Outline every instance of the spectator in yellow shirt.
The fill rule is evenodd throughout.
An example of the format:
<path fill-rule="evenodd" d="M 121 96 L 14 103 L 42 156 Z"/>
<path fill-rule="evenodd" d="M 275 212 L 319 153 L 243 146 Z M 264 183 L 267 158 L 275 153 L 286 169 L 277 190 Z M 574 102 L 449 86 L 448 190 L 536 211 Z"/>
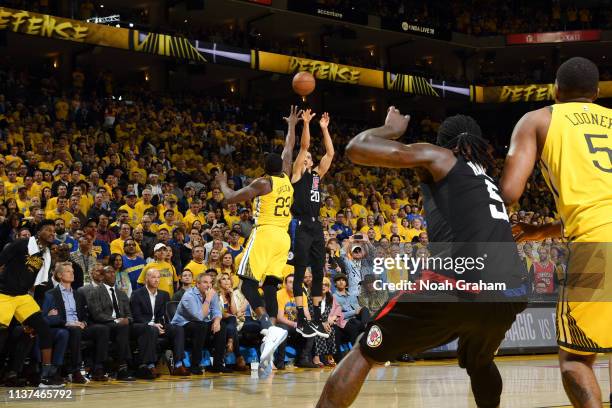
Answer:
<path fill-rule="evenodd" d="M 383 226 L 382 231 L 382 235 L 383 233 L 386 237 L 390 237 L 392 235 L 391 228 L 394 225 L 398 226 L 398 229 L 401 225 L 401 223 L 398 217 L 397 213 L 391 213 L 390 220 L 390 221 Z"/>
<path fill-rule="evenodd" d="M 164 229 L 168 230 L 169 234 L 170 232 L 171 234 L 176 227 L 175 215 L 175 211 L 172 209 L 166 209 L 164 212 L 164 220 L 165 220 L 163 224 L 159 225 L 158 229 Z"/>
<path fill-rule="evenodd" d="M 192 228 L 194 221 L 198 220 L 201 224 L 205 224 L 206 220 L 204 214 L 200 213 L 200 211 L 202 208 L 202 202 L 198 199 L 193 199 L 190 205 L 190 207 L 186 214 L 183 218 L 183 221 L 185 224 L 188 231 Z"/>
<path fill-rule="evenodd" d="M 123 255 L 125 254 L 124 248 L 124 244 L 127 239 L 131 238 L 131 234 L 132 230 L 131 226 L 127 223 L 123 223 L 120 227 L 119 232 L 119 238 L 113 240 L 110 244 L 110 248 L 111 254 L 116 253 Z M 136 252 L 142 255 L 142 251 L 139 245 L 135 241 L 136 245 Z"/>
<path fill-rule="evenodd" d="M 192 250 L 192 259 L 185 267 L 185 269 L 188 269 L 193 272 L 196 276 L 200 274 L 205 272 L 207 268 L 206 263 L 205 265 L 204 260 L 205 250 L 202 244 L 195 246 Z"/>
<path fill-rule="evenodd" d="M 66 121 L 68 117 L 69 109 L 69 105 L 64 96 L 63 96 L 56 102 L 55 107 L 55 116 L 57 120 L 62 121 Z"/>
<path fill-rule="evenodd" d="M 22 214 L 26 214 L 29 208 L 30 202 L 30 200 L 28 196 L 27 188 L 23 185 L 18 185 L 17 188 L 17 195 L 16 200 L 18 211 Z"/>
<path fill-rule="evenodd" d="M 375 225 L 375 217 L 372 215 L 368 215 L 366 219 L 366 225 L 359 231 L 362 233 L 366 235 L 371 228 L 375 231 L 375 240 L 378 241 L 381 237 L 382 231 L 381 233 L 381 228 L 377 225 Z"/>
<path fill-rule="evenodd" d="M 412 222 L 411 223 L 411 228 L 407 231 L 406 235 L 407 241 L 412 242 L 416 236 L 417 237 L 418 237 L 420 233 L 424 232 L 423 224 L 421 219 L 419 218 L 414 218 Z"/>
<path fill-rule="evenodd" d="M 238 211 L 237 204 L 233 203 L 232 204 L 228 204 L 228 206 L 227 210 L 223 210 L 224 217 L 227 222 L 227 225 L 231 227 L 234 223 L 240 222 L 240 218 L 238 214 Z"/>
<path fill-rule="evenodd" d="M 17 188 L 22 182 L 17 178 L 17 174 L 15 170 L 11 168 L 8 172 L 7 175 L 7 180 L 5 180 L 5 190 L 8 197 L 16 197 L 17 193 Z"/>
<path fill-rule="evenodd" d="M 45 218 L 53 220 L 62 219 L 67 226 L 73 217 L 73 214 L 67 211 L 68 201 L 66 197 L 57 197 L 57 209 L 48 211 L 45 214 Z"/>
<path fill-rule="evenodd" d="M 128 221 L 131 227 L 136 227 L 140 220 L 137 212 L 135 207 L 137 199 L 136 195 L 132 190 L 126 194 L 126 204 L 122 205 L 118 210 L 125 210 L 128 215 Z"/>
<path fill-rule="evenodd" d="M 362 218 L 366 218 L 368 214 L 366 208 L 362 205 L 358 203 L 353 202 L 352 197 L 351 199 L 350 197 L 346 199 L 346 208 L 351 210 L 352 214 L 355 219 Z"/>
<path fill-rule="evenodd" d="M 167 246 L 162 243 L 157 243 L 154 248 L 154 257 L 155 261 L 148 264 L 142 270 L 137 282 L 140 284 L 144 284 L 145 277 L 148 270 L 155 269 L 160 271 L 160 282 L 159 289 L 166 291 L 170 294 L 171 298 L 173 296 L 175 287 L 178 281 L 178 277 L 173 266 L 165 260 L 167 252 Z"/>
<path fill-rule="evenodd" d="M 334 202 L 332 197 L 328 196 L 325 200 L 325 204 L 321 207 L 320 211 L 320 215 L 325 218 L 331 218 L 335 219 L 336 217 L 337 211 L 334 207 Z"/>
<path fill-rule="evenodd" d="M 10 154 L 5 157 L 5 165 L 8 167 L 20 166 L 24 163 L 22 158 L 18 155 L 19 149 L 16 145 L 10 147 Z"/>

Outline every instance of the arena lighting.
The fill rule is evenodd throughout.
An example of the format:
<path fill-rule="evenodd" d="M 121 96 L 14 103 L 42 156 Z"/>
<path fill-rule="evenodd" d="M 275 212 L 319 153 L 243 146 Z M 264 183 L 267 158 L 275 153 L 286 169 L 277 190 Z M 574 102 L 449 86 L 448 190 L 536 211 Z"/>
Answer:
<path fill-rule="evenodd" d="M 198 51 L 206 53 L 211 54 L 213 58 L 213 62 L 217 63 L 216 62 L 216 57 L 218 56 L 223 57 L 237 61 L 242 61 L 250 64 L 251 58 L 250 54 L 243 54 L 234 52 L 217 50 L 217 44 L 215 43 L 213 44 L 213 48 L 205 48 L 200 46 L 200 42 L 196 40 L 195 43 L 195 47 Z"/>
<path fill-rule="evenodd" d="M 86 20 L 84 21 L 91 23 L 102 24 L 116 22 L 120 22 L 120 16 L 121 15 L 117 14 L 116 15 L 112 15 L 103 17 L 93 17 Z"/>
<path fill-rule="evenodd" d="M 432 82 L 434 81 L 430 79 L 429 82 L 432 87 L 438 89 L 442 90 L 442 94 L 445 95 L 446 90 L 456 93 L 468 96 L 470 95 L 470 89 L 468 88 L 459 87 L 451 86 L 447 86 L 445 81 L 442 81 L 442 84 L 436 84 Z"/>

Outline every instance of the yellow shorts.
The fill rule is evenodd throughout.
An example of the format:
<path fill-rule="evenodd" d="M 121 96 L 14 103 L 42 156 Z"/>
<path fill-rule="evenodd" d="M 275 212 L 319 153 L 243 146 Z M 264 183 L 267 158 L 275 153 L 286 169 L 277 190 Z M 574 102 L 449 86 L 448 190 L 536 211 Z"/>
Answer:
<path fill-rule="evenodd" d="M 254 280 L 262 284 L 266 277 L 275 277 L 282 281 L 283 277 L 283 271 L 287 261 L 291 243 L 290 237 L 287 231 L 281 227 L 265 225 L 254 228 L 246 246 L 239 264 L 237 274 L 242 277 Z"/>
<path fill-rule="evenodd" d="M 557 328 L 557 338 L 560 348 L 573 354 L 586 355 L 597 353 L 612 353 L 612 227 L 598 229 L 595 234 L 591 232 L 587 242 L 577 240 L 569 244 L 569 259 L 566 272 L 559 290 L 559 299 L 556 312 Z"/>
<path fill-rule="evenodd" d="M 7 327 L 13 318 L 14 317 L 21 323 L 22 323 L 35 313 L 40 311 L 39 307 L 32 296 L 28 295 L 12 296 L 0 294 L 0 327 Z"/>

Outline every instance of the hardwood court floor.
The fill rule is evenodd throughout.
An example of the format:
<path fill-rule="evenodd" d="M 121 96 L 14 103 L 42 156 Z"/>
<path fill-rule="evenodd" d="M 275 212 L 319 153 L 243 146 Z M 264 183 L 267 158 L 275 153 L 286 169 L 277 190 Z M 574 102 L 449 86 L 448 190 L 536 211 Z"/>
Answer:
<path fill-rule="evenodd" d="M 31 402 L 20 402 L 26 406 L 34 406 L 58 408 L 141 408 L 164 407 L 190 408 L 215 407 L 299 408 L 313 407 L 331 370 L 308 370 L 292 368 L 285 371 L 275 372 L 270 378 L 263 380 L 252 378 L 247 374 L 208 374 L 195 378 L 175 378 L 164 376 L 152 382 L 140 381 L 129 383 L 110 382 L 105 384 L 93 383 L 83 386 L 73 386 L 77 400 L 69 403 Z M 444 360 L 412 363 L 401 363 L 373 369 L 353 407 L 391 408 L 396 407 L 474 407 L 467 376 L 464 371 L 457 367 L 455 360 Z M 501 407 L 518 408 L 551 407 L 559 408 L 569 406 L 561 384 L 556 355 L 526 357 L 499 357 L 497 362 L 504 380 L 504 390 Z M 606 358 L 601 357 L 596 366 L 596 373 L 600 381 L 605 402 L 608 407 L 609 383 Z M 0 400 L 5 406 L 18 407 L 19 405 L 5 401 L 6 392 L 1 392 Z"/>

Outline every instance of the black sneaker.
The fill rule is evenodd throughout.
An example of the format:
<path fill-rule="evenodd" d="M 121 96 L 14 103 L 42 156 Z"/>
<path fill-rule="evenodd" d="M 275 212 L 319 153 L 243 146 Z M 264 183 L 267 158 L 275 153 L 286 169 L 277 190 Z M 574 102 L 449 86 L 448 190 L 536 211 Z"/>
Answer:
<path fill-rule="evenodd" d="M 328 334 L 323 326 L 322 322 L 320 320 L 318 321 L 309 321 L 308 323 L 315 334 L 316 335 L 323 338 L 329 338 L 329 334 Z"/>
<path fill-rule="evenodd" d="M 38 386 L 40 388 L 62 388 L 66 386 L 64 378 L 58 375 L 53 375 L 55 376 L 46 377 L 42 377 Z"/>
<path fill-rule="evenodd" d="M 298 320 L 298 324 L 296 330 L 296 331 L 300 334 L 305 338 L 310 338 L 316 336 L 317 334 L 314 330 L 309 321 L 299 322 Z"/>
<path fill-rule="evenodd" d="M 231 369 L 231 368 L 223 366 L 217 367 L 214 366 L 209 369 L 208 368 L 208 372 L 215 373 L 232 373 L 235 371 Z"/>
<path fill-rule="evenodd" d="M 151 369 L 145 366 L 146 367 L 141 367 L 136 371 L 135 376 L 136 378 L 141 379 L 147 380 L 151 380 L 155 379 L 155 376 Z"/>
<path fill-rule="evenodd" d="M 119 381 L 134 381 L 137 379 L 126 369 L 122 369 L 117 372 L 116 380 Z"/>
<path fill-rule="evenodd" d="M 204 372 L 201 367 L 191 367 L 190 370 L 189 370 L 192 375 L 203 375 Z"/>

